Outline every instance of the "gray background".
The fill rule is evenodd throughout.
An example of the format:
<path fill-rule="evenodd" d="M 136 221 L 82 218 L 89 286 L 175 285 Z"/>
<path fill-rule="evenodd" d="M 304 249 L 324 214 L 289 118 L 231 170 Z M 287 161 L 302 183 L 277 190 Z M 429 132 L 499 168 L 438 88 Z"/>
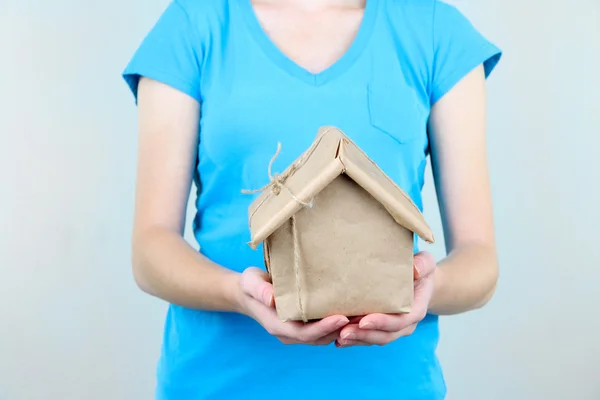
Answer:
<path fill-rule="evenodd" d="M 129 237 L 131 227 L 136 141 L 136 117 L 132 98 L 119 75 L 130 55 L 166 5 L 166 0 L 85 2 L 70 0 L 16 2 L 3 0 L 0 4 L 0 298 L 0 399 L 124 400 L 153 398 L 155 361 L 159 353 L 165 304 L 139 292 L 131 278 Z M 599 0 L 454 1 L 484 33 L 506 51 L 502 61 L 489 83 L 489 150 L 501 267 L 500 285 L 495 299 L 483 310 L 442 320 L 442 339 L 439 353 L 446 371 L 450 400 L 527 400 L 600 399 L 600 381 L 597 377 L 600 354 L 600 325 L 596 312 L 600 303 L 600 247 L 598 243 L 600 162 L 594 158 L 600 147 L 600 4 Z M 441 230 L 430 175 L 425 190 L 426 215 L 441 238 Z M 427 249 L 442 257 L 443 242 Z"/>

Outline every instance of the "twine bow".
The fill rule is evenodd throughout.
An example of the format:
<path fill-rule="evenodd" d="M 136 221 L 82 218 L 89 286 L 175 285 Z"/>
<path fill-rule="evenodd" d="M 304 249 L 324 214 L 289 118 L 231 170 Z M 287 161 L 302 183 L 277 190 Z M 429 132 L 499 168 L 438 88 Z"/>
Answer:
<path fill-rule="evenodd" d="M 313 200 L 306 202 L 298 198 L 289 188 L 286 184 L 287 179 L 302 165 L 302 161 L 293 163 L 290 167 L 281 174 L 272 174 L 272 165 L 279 155 L 281 150 L 281 143 L 278 143 L 277 151 L 271 159 L 268 166 L 268 174 L 270 182 L 261 188 L 254 190 L 242 190 L 243 194 L 251 194 L 260 193 L 270 189 L 275 195 L 279 195 L 283 189 L 299 204 L 310 209 L 313 205 Z M 294 269 L 299 311 L 303 322 L 308 322 L 305 311 L 300 276 L 300 268 L 301 256 L 299 238 L 297 226 L 296 215 L 294 214 L 290 217 L 291 230 L 291 234 L 293 242 Z"/>
<path fill-rule="evenodd" d="M 299 204 L 305 207 L 312 207 L 312 201 L 306 202 L 298 198 L 289 188 L 285 183 L 290 176 L 298 169 L 299 163 L 295 162 L 286 170 L 282 174 L 277 173 L 273 174 L 272 171 L 273 164 L 280 154 L 281 148 L 281 143 L 278 143 L 277 151 L 271 159 L 268 166 L 268 171 L 269 183 L 259 189 L 253 190 L 242 190 L 242 193 L 247 194 L 252 194 L 264 192 L 265 190 L 270 189 L 275 195 L 279 195 L 283 189 Z"/>

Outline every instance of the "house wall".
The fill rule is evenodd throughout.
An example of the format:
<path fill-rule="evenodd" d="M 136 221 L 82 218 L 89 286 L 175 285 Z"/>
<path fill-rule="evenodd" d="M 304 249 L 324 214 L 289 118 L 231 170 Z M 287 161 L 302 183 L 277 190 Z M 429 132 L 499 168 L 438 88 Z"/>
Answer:
<path fill-rule="evenodd" d="M 0 295 L 0 400 L 128 400 L 152 398 L 165 305 L 136 289 L 129 266 L 136 137 L 136 119 L 130 95 L 119 77 L 125 62 L 166 5 L 168 0 L 125 1 L 1 0 L 0 5 Z M 600 358 L 599 320 L 600 247 L 598 243 L 600 162 L 596 156 L 600 147 L 600 117 L 598 95 L 600 87 L 600 2 L 596 0 L 454 0 L 457 5 L 489 36 L 505 50 L 505 56 L 489 83 L 489 151 L 502 276 L 495 299 L 483 310 L 442 320 L 440 355 L 447 379 L 450 400 L 592 400 L 600 398 L 597 362 Z M 441 229 L 429 174 L 424 192 L 426 214 L 440 240 L 431 250 L 440 258 L 443 254 Z"/>
<path fill-rule="evenodd" d="M 270 267 L 279 317 L 284 320 L 301 318 L 299 294 L 308 320 L 316 319 L 335 314 L 354 316 L 377 312 L 399 313 L 409 311 L 412 304 L 413 288 L 413 233 L 397 223 L 382 205 L 361 187 L 346 175 L 340 175 L 315 197 L 313 207 L 300 210 L 295 216 L 298 251 L 300 257 L 298 263 L 299 283 L 296 278 L 293 231 L 289 219 L 269 238 Z"/>

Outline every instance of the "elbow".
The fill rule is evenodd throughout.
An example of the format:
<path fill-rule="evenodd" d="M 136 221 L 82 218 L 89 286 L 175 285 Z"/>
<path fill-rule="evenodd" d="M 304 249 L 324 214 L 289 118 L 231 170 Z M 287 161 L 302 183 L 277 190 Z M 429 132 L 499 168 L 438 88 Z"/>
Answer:
<path fill-rule="evenodd" d="M 153 291 L 151 283 L 149 268 L 148 264 L 144 255 L 143 246 L 140 239 L 134 238 L 132 245 L 132 256 L 131 258 L 132 272 L 134 280 L 139 289 L 148 294 L 153 295 Z"/>
<path fill-rule="evenodd" d="M 485 289 L 482 294 L 479 300 L 475 303 L 474 309 L 480 309 L 484 307 L 491 301 L 495 294 L 497 288 L 499 276 L 497 263 L 493 263 L 490 268 L 490 272 L 488 276 L 484 285 L 482 285 Z"/>
<path fill-rule="evenodd" d="M 495 293 L 497 285 L 495 284 L 494 284 L 491 289 L 487 291 L 481 299 L 477 302 L 473 308 L 475 310 L 480 309 L 486 306 L 492 299 Z"/>

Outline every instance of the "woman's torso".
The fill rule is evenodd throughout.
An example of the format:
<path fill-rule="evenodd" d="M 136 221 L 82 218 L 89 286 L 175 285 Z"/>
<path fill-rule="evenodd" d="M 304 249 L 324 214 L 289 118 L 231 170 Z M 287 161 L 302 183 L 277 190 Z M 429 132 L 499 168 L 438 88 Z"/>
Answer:
<path fill-rule="evenodd" d="M 333 125 L 341 129 L 375 161 L 422 208 L 421 193 L 428 149 L 427 126 L 431 105 L 469 70 L 497 53 L 497 49 L 486 42 L 456 10 L 434 0 L 368 0 L 364 10 L 341 11 L 340 21 L 325 15 L 304 37 L 298 33 L 310 28 L 311 20 L 294 21 L 262 5 L 256 13 L 249 0 L 174 0 L 142 45 L 124 74 L 135 93 L 137 77 L 144 75 L 168 83 L 202 102 L 196 175 L 198 194 L 194 231 L 202 253 L 215 262 L 239 272 L 251 265 L 264 267 L 262 249 L 250 250 L 247 210 L 255 196 L 241 193 L 243 189 L 258 189 L 268 182 L 267 166 L 280 141 L 283 148 L 274 165 L 274 171 L 282 171 L 312 143 L 320 126 Z M 159 363 L 157 399 L 252 399 L 266 396 L 283 399 L 328 398 L 375 399 L 442 399 L 445 394 L 445 384 L 435 352 L 438 341 L 437 317 L 429 314 L 410 336 L 383 347 L 334 348 L 283 345 L 250 318 L 231 313 L 204 312 L 171 305 L 167 315 L 161 359 Z M 258 19 L 262 20 L 273 39 L 266 33 Z M 495 61 L 486 66 L 486 73 L 492 69 Z"/>
<path fill-rule="evenodd" d="M 347 49 L 337 58 L 335 46 L 319 50 L 331 61 L 320 65 L 305 54 L 295 55 L 295 59 L 308 60 L 312 70 L 326 69 L 313 74 L 285 55 L 266 34 L 248 1 L 223 2 L 214 12 L 220 16 L 205 54 L 198 173 L 200 186 L 194 232 L 204 255 L 222 265 L 240 271 L 251 265 L 264 266 L 261 249 L 253 251 L 246 244 L 249 239 L 247 209 L 254 197 L 240 193 L 242 189 L 256 189 L 268 182 L 267 166 L 280 141 L 283 149 L 274 166 L 274 171 L 281 171 L 311 144 L 320 126 L 331 125 L 339 127 L 354 140 L 420 205 L 427 146 L 426 124 L 429 112 L 427 86 L 423 79 L 425 60 L 414 60 L 420 54 L 406 54 L 419 46 L 419 38 L 393 31 L 387 12 L 378 1 L 369 1 L 353 39 L 348 39 Z M 333 346 L 314 348 L 282 345 L 251 320 L 241 316 L 200 312 L 171 307 L 160 375 L 166 398 L 248 398 L 275 393 L 274 398 L 329 398 L 339 396 L 361 399 L 386 399 L 395 397 L 433 399 L 443 397 L 445 388 L 435 353 L 438 335 L 436 318 L 430 315 L 411 337 L 382 348 L 337 349 Z M 403 20 L 418 31 L 420 22 L 408 16 Z M 347 32 L 352 35 L 351 15 Z M 177 382 L 170 391 L 167 382 Z"/>

